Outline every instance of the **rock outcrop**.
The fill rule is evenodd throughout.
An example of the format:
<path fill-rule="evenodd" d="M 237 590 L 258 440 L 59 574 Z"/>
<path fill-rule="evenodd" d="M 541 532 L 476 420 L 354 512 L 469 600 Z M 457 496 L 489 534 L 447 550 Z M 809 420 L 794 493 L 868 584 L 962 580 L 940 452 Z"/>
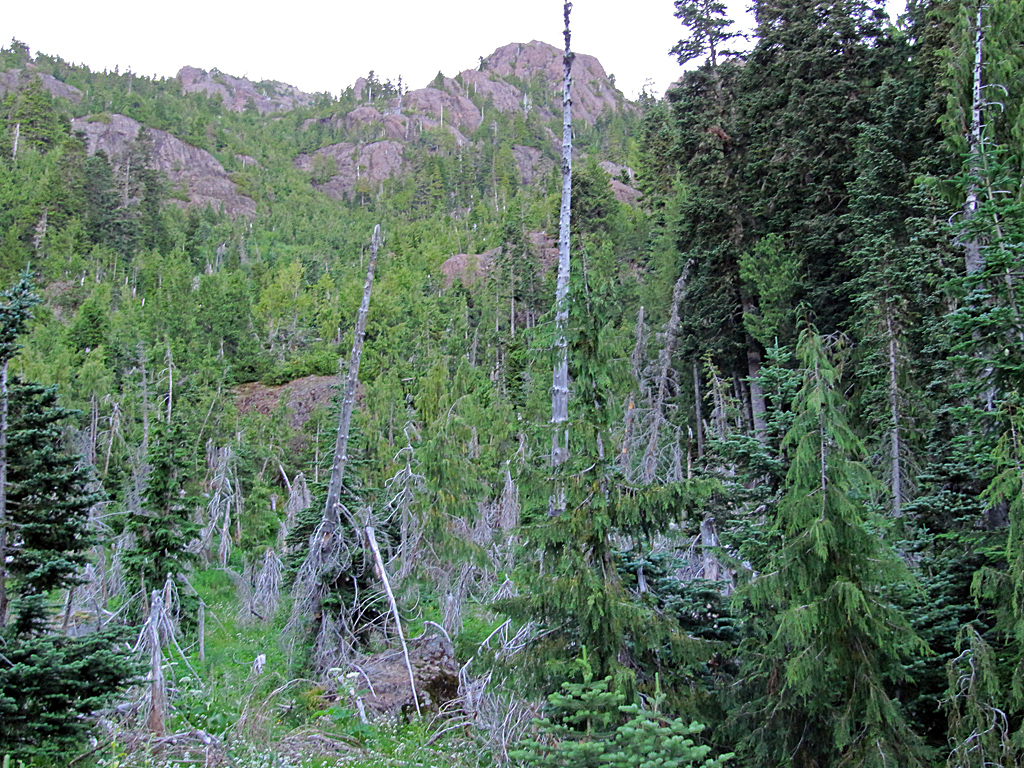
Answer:
<path fill-rule="evenodd" d="M 468 285 L 474 284 L 488 277 L 495 261 L 501 252 L 502 248 L 495 248 L 480 254 L 457 254 L 450 257 L 443 263 L 440 268 L 443 278 L 443 287 L 450 288 L 458 279 Z"/>
<path fill-rule="evenodd" d="M 430 86 L 361 105 L 350 111 L 319 121 L 348 134 L 352 142 L 333 145 L 296 159 L 297 166 L 313 173 L 317 154 L 333 157 L 336 169 L 329 180 L 314 179 L 315 186 L 333 197 L 350 199 L 361 178 L 373 188 L 387 178 L 409 171 L 401 145 L 419 137 L 424 130 L 441 127 L 454 135 L 456 147 L 470 143 L 468 138 L 496 111 L 505 115 L 536 114 L 544 124 L 561 114 L 562 50 L 542 42 L 505 45 L 481 61 L 480 68 L 462 71 L 454 78 L 439 77 Z M 574 62 L 573 118 L 590 124 L 610 112 L 635 110 L 613 84 L 596 58 L 578 53 Z M 515 144 L 513 152 L 522 184 L 529 185 L 546 182 L 557 163 L 540 148 Z M 640 194 L 620 181 L 612 181 L 612 190 L 619 200 L 635 205 Z M 545 126 L 542 130 L 554 153 L 559 151 L 561 139 Z M 365 80 L 359 80 L 354 91 L 359 99 L 365 92 Z M 304 127 L 310 128 L 316 121 L 309 120 Z"/>
<path fill-rule="evenodd" d="M 295 159 L 296 166 L 312 174 L 315 187 L 337 199 L 351 199 L 360 185 L 367 192 L 375 191 L 383 181 L 411 170 L 412 166 L 406 162 L 404 145 L 420 136 L 424 130 L 442 127 L 454 137 L 456 146 L 465 146 L 491 113 L 538 115 L 543 123 L 561 115 L 562 50 L 534 40 L 527 44 L 511 44 L 498 49 L 482 61 L 479 69 L 465 70 L 454 78 L 437 78 L 430 86 L 361 105 L 344 114 L 305 123 L 307 129 L 319 122 L 346 133 L 350 140 L 326 147 Z M 635 110 L 613 86 L 600 63 L 592 56 L 578 54 L 574 62 L 574 118 L 591 124 L 607 113 Z M 545 183 L 556 166 L 553 156 L 559 151 L 561 139 L 544 126 L 542 130 L 553 152 L 518 144 L 512 148 L 521 183 L 525 185 Z M 635 204 L 640 194 L 620 181 L 611 182 L 613 192 L 620 201 Z M 359 79 L 354 90 L 358 99 L 366 93 L 365 80 Z M 331 177 L 322 179 L 316 169 L 329 171 Z"/>
<path fill-rule="evenodd" d="M 598 165 L 612 177 L 610 183 L 613 194 L 619 202 L 634 206 L 639 203 L 642 193 L 632 185 L 635 183 L 635 175 L 632 168 L 607 161 L 603 161 Z"/>
<path fill-rule="evenodd" d="M 30 67 L 25 69 L 14 69 L 0 73 L 0 99 L 9 92 L 23 89 L 34 79 L 39 79 L 43 88 L 56 98 L 64 98 L 76 103 L 81 102 L 82 94 L 80 90 L 59 80 L 48 74 L 35 71 Z"/>
<path fill-rule="evenodd" d="M 181 141 L 166 131 L 150 129 L 153 142 L 153 159 L 156 170 L 164 172 L 172 186 L 183 189 L 187 197 L 186 205 L 202 207 L 211 205 L 233 217 L 254 217 L 256 212 L 256 204 L 252 199 L 240 193 L 221 164 L 208 152 Z M 139 122 L 123 115 L 114 114 L 100 118 L 79 118 L 72 121 L 72 129 L 85 134 L 89 155 L 101 150 L 107 154 L 113 164 L 117 166 L 128 145 L 137 138 L 141 126 Z"/>
<path fill-rule="evenodd" d="M 181 83 L 183 93 L 201 92 L 211 96 L 220 96 L 224 107 L 230 111 L 242 112 L 249 108 L 255 109 L 262 115 L 279 111 L 285 111 L 313 103 L 314 97 L 290 85 L 274 81 L 255 83 L 245 78 L 236 77 L 222 73 L 215 69 L 210 72 L 187 66 L 178 71 L 177 77 Z"/>
<path fill-rule="evenodd" d="M 540 82 L 555 94 L 556 110 L 545 110 L 549 115 L 560 114 L 563 71 L 562 51 L 554 46 L 536 40 L 526 44 L 513 43 L 500 48 L 483 60 L 481 70 L 465 70 L 460 76 L 464 83 L 472 83 L 478 91 L 493 95 L 496 108 L 509 111 L 523 107 L 522 92 L 518 93 L 518 103 L 513 103 L 513 94 L 507 90 L 508 83 L 499 84 L 490 78 L 491 72 L 499 78 L 513 76 L 523 83 Z M 573 64 L 573 119 L 592 124 L 603 114 L 620 110 L 633 110 L 632 106 L 625 102 L 621 93 L 615 89 L 603 67 L 595 57 L 584 54 L 576 54 Z"/>
<path fill-rule="evenodd" d="M 309 173 L 316 173 L 319 164 L 324 163 L 323 167 L 331 169 L 330 176 L 327 180 L 314 179 L 314 186 L 335 199 L 351 199 L 360 192 L 375 194 L 383 182 L 402 173 L 407 167 L 402 143 L 390 139 L 367 144 L 345 142 L 328 146 L 309 154 L 300 155 L 295 161 L 295 166 Z"/>

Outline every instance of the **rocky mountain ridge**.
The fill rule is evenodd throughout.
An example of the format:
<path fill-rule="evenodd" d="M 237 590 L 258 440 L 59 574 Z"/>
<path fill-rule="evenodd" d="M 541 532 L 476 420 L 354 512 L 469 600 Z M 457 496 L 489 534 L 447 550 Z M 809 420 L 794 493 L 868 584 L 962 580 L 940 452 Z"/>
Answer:
<path fill-rule="evenodd" d="M 457 148 L 472 143 L 469 137 L 481 128 L 492 110 L 506 116 L 535 117 L 542 125 L 544 147 L 515 143 L 512 148 L 521 183 L 527 185 L 549 177 L 560 149 L 561 137 L 545 124 L 560 119 L 562 104 L 562 51 L 548 44 L 534 40 L 527 44 L 513 43 L 500 48 L 482 60 L 478 69 L 466 69 L 453 78 L 439 76 L 427 87 L 361 105 L 349 111 L 316 121 L 310 119 L 303 127 L 308 130 L 317 122 L 334 130 L 342 130 L 376 139 L 362 142 L 333 144 L 295 158 L 296 167 L 311 173 L 318 164 L 332 163 L 336 169 L 329 179 L 318 183 L 318 188 L 336 199 L 350 198 L 360 178 L 373 186 L 408 170 L 405 146 L 428 130 L 441 129 L 451 135 Z M 573 64 L 573 119 L 588 125 L 617 112 L 633 113 L 637 108 L 625 100 L 596 57 L 578 53 Z M 634 203 L 640 194 L 618 181 L 613 191 L 621 201 Z M 361 78 L 353 89 L 357 99 L 367 95 L 367 82 Z"/>
<path fill-rule="evenodd" d="M 287 84 L 275 81 L 267 81 L 255 83 L 243 77 L 235 77 L 221 72 L 215 69 L 209 72 L 186 65 L 176 74 L 184 93 L 203 93 L 211 97 L 219 95 L 225 108 L 235 112 L 242 112 L 248 109 L 254 109 L 261 115 L 281 111 L 288 111 L 301 106 L 308 106 L 313 103 L 315 97 Z"/>
<path fill-rule="evenodd" d="M 294 168 L 309 174 L 312 185 L 335 200 L 354 200 L 357 194 L 378 192 L 384 183 L 418 171 L 424 155 L 436 151 L 433 137 L 447 135 L 454 147 L 480 150 L 484 143 L 496 144 L 498 119 L 530 122 L 531 135 L 512 142 L 510 149 L 521 185 L 545 184 L 557 166 L 561 140 L 559 125 L 562 105 L 562 50 L 543 42 L 505 45 L 481 60 L 477 68 L 464 70 L 452 78 L 439 75 L 430 85 L 414 90 L 376 88 L 363 77 L 337 102 L 337 111 L 301 121 L 299 131 L 343 138 L 293 157 Z M 255 216 L 257 201 L 243 193 L 223 163 L 228 162 L 163 130 L 152 128 L 155 169 L 166 174 L 180 204 L 195 207 L 211 206 L 235 218 Z M 307 94 L 288 84 L 270 81 L 255 83 L 245 78 L 185 66 L 176 75 L 183 95 L 200 93 L 220 101 L 222 110 L 239 113 L 251 110 L 272 120 L 287 112 L 323 104 L 324 95 Z M 596 57 L 578 53 L 574 62 L 573 112 L 576 123 L 590 127 L 614 114 L 635 114 L 636 107 L 625 100 Z M 102 149 L 115 165 L 138 134 L 143 122 L 120 113 L 104 113 L 75 117 L 72 128 L 84 134 L 90 155 Z M 30 65 L 0 73 L 0 94 L 20 90 L 36 77 L 52 96 L 81 105 L 82 91 Z M 634 205 L 640 195 L 614 170 L 613 192 L 620 200 Z M 242 167 L 258 162 L 250 156 L 236 155 Z"/>
<path fill-rule="evenodd" d="M 211 153 L 186 143 L 165 131 L 149 129 L 153 144 L 153 161 L 155 169 L 165 174 L 172 188 L 180 189 L 186 196 L 188 205 L 202 207 L 210 205 L 235 217 L 241 216 L 250 218 L 256 215 L 256 203 L 251 197 L 241 194 L 223 166 Z M 129 144 L 137 139 L 143 124 L 123 115 L 116 114 L 97 118 L 78 118 L 72 121 L 72 129 L 86 137 L 87 150 L 90 155 L 102 150 L 116 166 Z"/>

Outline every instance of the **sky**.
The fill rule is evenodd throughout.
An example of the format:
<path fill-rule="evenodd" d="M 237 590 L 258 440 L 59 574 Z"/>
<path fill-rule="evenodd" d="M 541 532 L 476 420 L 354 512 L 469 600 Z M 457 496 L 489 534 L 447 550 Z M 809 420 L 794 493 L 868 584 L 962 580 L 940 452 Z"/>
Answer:
<path fill-rule="evenodd" d="M 98 70 L 118 68 L 146 76 L 172 77 L 186 65 L 256 80 L 278 80 L 307 91 L 337 94 L 372 69 L 380 80 L 401 80 L 412 89 L 426 86 L 440 70 L 448 77 L 478 65 L 479 58 L 506 44 L 539 40 L 562 48 L 562 3 L 555 0 L 514 0 L 500 3 L 489 0 L 373 0 L 322 2 L 307 0 L 176 0 L 169 2 L 130 0 L 50 0 L 41 4 L 11 1 L 0 15 L 0 41 L 5 48 L 13 37 L 28 45 L 33 53 L 50 54 Z M 573 51 L 596 56 L 627 98 L 633 99 L 646 85 L 648 93 L 659 96 L 680 74 L 680 67 L 667 52 L 683 34 L 671 0 L 575 0 L 571 19 Z M 748 0 L 726 0 L 733 14 L 748 29 L 753 25 L 744 10 Z"/>

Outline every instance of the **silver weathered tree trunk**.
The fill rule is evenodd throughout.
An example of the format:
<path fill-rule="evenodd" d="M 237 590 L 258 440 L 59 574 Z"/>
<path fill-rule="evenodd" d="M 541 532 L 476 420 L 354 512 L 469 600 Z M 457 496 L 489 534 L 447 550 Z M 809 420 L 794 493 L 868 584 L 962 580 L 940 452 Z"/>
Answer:
<path fill-rule="evenodd" d="M 662 347 L 659 353 L 657 387 L 652 404 L 652 423 L 647 446 L 642 461 L 640 477 L 643 484 L 652 484 L 655 479 L 662 427 L 666 421 L 665 410 L 673 371 L 672 364 L 680 322 L 679 308 L 685 296 L 686 286 L 692 261 L 687 261 L 673 289 L 670 317 L 664 328 L 664 338 Z"/>
<path fill-rule="evenodd" d="M 693 371 L 694 394 L 695 402 L 695 420 L 697 448 L 697 454 L 700 459 L 704 456 L 703 408 L 703 397 L 700 382 L 700 369 L 698 361 L 694 360 L 692 365 Z"/>
<path fill-rule="evenodd" d="M 365 532 L 367 540 L 374 556 L 375 570 L 385 590 L 395 623 L 397 632 L 400 642 L 409 679 L 411 692 L 417 715 L 421 715 L 421 711 L 416 688 L 415 675 L 412 668 L 407 645 L 401 625 L 401 619 L 396 600 L 389 581 L 385 565 L 376 540 L 373 526 L 365 526 Z"/>
<path fill-rule="evenodd" d="M 980 172 L 978 159 L 982 150 L 982 78 L 984 33 L 982 22 L 983 0 L 976 0 L 976 7 L 973 77 L 971 125 L 968 140 L 971 163 L 970 174 L 972 178 L 964 207 L 964 219 L 974 216 L 979 206 L 978 195 L 978 186 L 975 180 Z M 964 243 L 966 272 L 970 274 L 980 270 L 985 266 L 979 241 L 975 238 Z"/>
<path fill-rule="evenodd" d="M 340 520 L 339 506 L 345 468 L 348 460 L 347 449 L 351 418 L 355 399 L 355 392 L 364 337 L 369 304 L 380 238 L 380 228 L 378 224 L 374 230 L 371 247 L 371 252 L 362 299 L 355 326 L 353 343 L 343 397 L 331 474 L 323 518 L 324 524 L 332 528 L 337 526 Z"/>
<path fill-rule="evenodd" d="M 746 335 L 747 359 L 747 369 L 749 388 L 751 420 L 755 438 L 763 444 L 767 442 L 767 410 L 766 399 L 760 381 L 760 372 L 762 365 L 761 347 L 748 331 Z M 754 303 L 748 295 L 744 294 L 742 299 L 744 315 L 753 314 L 755 310 Z"/>
<path fill-rule="evenodd" d="M 148 392 L 145 349 L 141 340 L 138 345 L 138 356 L 141 375 L 142 412 L 143 432 L 142 450 L 144 454 L 148 454 L 149 446 L 149 415 Z"/>
<path fill-rule="evenodd" d="M 6 626 L 8 600 L 6 582 L 6 566 L 8 542 L 7 521 L 7 498 L 8 472 L 7 448 L 9 404 L 8 391 L 8 363 L 5 359 L 0 370 L 0 627 Z"/>
<path fill-rule="evenodd" d="M 571 51 L 569 19 L 572 3 L 566 2 L 563 9 L 565 26 L 564 34 L 565 46 L 563 61 L 563 132 L 562 155 L 562 186 L 559 227 L 559 254 L 555 306 L 556 361 L 554 367 L 552 393 L 552 448 L 551 459 L 552 467 L 556 468 L 566 462 L 569 456 L 568 433 L 568 402 L 569 398 L 567 330 L 568 322 L 568 294 L 570 270 L 570 235 L 571 213 L 572 157 L 571 79 L 571 71 L 574 55 Z M 564 511 L 564 489 L 560 486 L 555 490 L 550 511 L 552 515 Z"/>

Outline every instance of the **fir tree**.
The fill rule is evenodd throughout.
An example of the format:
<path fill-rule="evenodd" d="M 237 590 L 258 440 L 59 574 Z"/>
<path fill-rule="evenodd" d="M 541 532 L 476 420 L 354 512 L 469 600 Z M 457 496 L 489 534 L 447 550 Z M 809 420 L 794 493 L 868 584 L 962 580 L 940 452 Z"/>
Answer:
<path fill-rule="evenodd" d="M 87 489 L 90 479 L 79 458 L 64 451 L 61 424 L 71 413 L 57 405 L 55 390 L 8 379 L 8 364 L 35 299 L 27 277 L 5 295 L 0 310 L 0 351 L 3 367 L 0 427 L 0 752 L 20 756 L 43 754 L 64 755 L 85 737 L 90 724 L 87 717 L 127 683 L 133 672 L 130 661 L 116 649 L 117 632 L 98 631 L 78 639 L 51 631 L 51 595 L 80 583 L 79 573 L 91 540 L 87 524 L 90 507 L 101 498 Z"/>
<path fill-rule="evenodd" d="M 184 431 L 178 422 L 160 423 L 153 431 L 147 458 L 148 468 L 141 508 L 127 513 L 123 528 L 134 536 L 134 546 L 125 553 L 123 560 L 130 590 L 135 593 L 141 602 L 136 604 L 138 611 L 144 611 L 152 591 L 160 589 L 168 578 L 179 579 L 198 561 L 198 554 L 188 548 L 199 533 L 199 526 L 193 519 L 195 501 L 187 492 L 185 441 Z M 184 595 L 183 604 L 191 601 L 191 595 Z"/>
<path fill-rule="evenodd" d="M 734 721 L 748 729 L 744 744 L 761 763 L 813 766 L 854 765 L 864 766 L 913 765 L 918 763 L 916 738 L 905 723 L 892 686 L 906 675 L 901 665 L 910 650 L 919 645 L 905 620 L 886 597 L 884 590 L 909 579 L 905 566 L 881 538 L 866 505 L 866 491 L 874 482 L 857 459 L 863 449 L 846 420 L 840 391 L 842 351 L 836 338 L 827 343 L 812 330 L 803 331 L 798 349 L 804 382 L 793 403 L 794 421 L 784 443 L 793 457 L 773 526 L 783 538 L 783 546 L 773 554 L 767 573 L 757 577 L 744 594 L 755 612 L 766 616 L 765 636 L 748 645 L 748 684 L 754 695 L 738 712 Z"/>

